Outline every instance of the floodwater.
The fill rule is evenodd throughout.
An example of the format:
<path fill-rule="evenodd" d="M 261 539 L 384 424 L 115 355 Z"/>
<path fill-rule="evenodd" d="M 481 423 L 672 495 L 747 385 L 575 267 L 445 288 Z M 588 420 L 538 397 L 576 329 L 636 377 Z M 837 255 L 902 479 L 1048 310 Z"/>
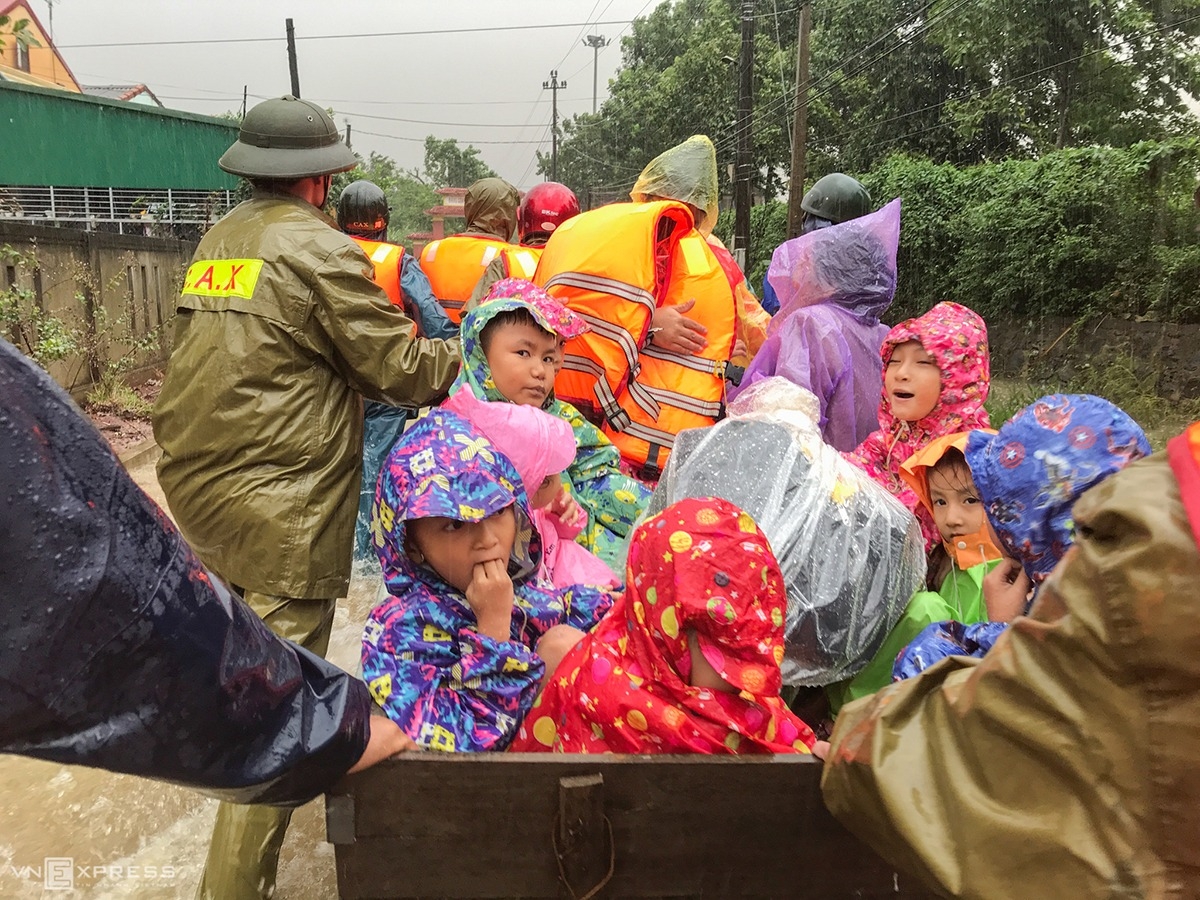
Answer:
<path fill-rule="evenodd" d="M 0 898 L 11 900 L 46 897 L 181 898 L 194 896 L 205 859 L 217 803 L 188 790 L 143 779 L 0 754 Z M 324 799 L 320 798 L 295 811 L 282 851 L 275 897 L 281 900 L 324 900 L 337 895 L 333 847 L 324 840 Z M 351 672 L 357 666 L 362 625 L 373 603 L 379 580 L 358 576 L 352 581 L 349 598 L 338 605 L 328 657 Z M 129 464 L 131 476 L 161 505 L 166 506 L 154 473 L 155 456 L 141 456 Z"/>

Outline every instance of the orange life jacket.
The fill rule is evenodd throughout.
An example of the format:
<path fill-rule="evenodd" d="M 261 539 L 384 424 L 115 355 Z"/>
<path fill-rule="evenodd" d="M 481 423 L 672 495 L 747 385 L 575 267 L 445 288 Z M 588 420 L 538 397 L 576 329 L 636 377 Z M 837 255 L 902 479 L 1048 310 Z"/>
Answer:
<path fill-rule="evenodd" d="M 644 477 L 656 480 L 665 466 L 677 433 L 685 429 L 711 426 L 722 416 L 725 396 L 725 367 L 733 352 L 737 327 L 737 309 L 733 291 L 723 268 L 700 232 L 694 229 L 680 238 L 674 249 L 666 297 L 660 305 L 664 307 L 695 300 L 695 306 L 685 315 L 707 326 L 707 346 L 697 354 L 676 354 L 650 344 L 642 349 L 640 371 L 631 378 L 617 400 L 630 419 L 623 427 L 610 422 L 603 429 L 627 462 L 642 467 Z"/>
<path fill-rule="evenodd" d="M 672 201 L 614 204 L 576 216 L 556 229 L 546 246 L 534 280 L 588 321 L 593 330 L 567 343 L 564 366 L 555 383 L 556 395 L 601 419 L 599 424 L 627 462 L 643 467 L 647 477 L 658 477 L 679 430 L 710 425 L 722 414 L 725 366 L 734 347 L 736 311 L 732 289 L 718 260 L 695 227 L 685 205 Z M 708 327 L 708 347 L 698 355 L 674 354 L 644 343 L 654 309 L 695 299 L 695 306 L 687 315 Z"/>
<path fill-rule="evenodd" d="M 453 323 L 460 324 L 463 308 L 488 265 L 504 251 L 517 248 L 505 241 L 485 235 L 461 234 L 433 241 L 423 249 L 419 264 L 430 282 L 434 294 Z"/>
<path fill-rule="evenodd" d="M 374 280 L 387 294 L 392 303 L 403 308 L 403 297 L 401 289 L 401 266 L 405 249 L 401 246 L 385 242 L 373 241 L 351 235 L 349 236 L 364 250 L 374 267 Z"/>
<path fill-rule="evenodd" d="M 597 208 L 567 220 L 553 232 L 543 249 L 534 281 L 587 321 L 592 330 L 566 343 L 564 365 L 555 382 L 556 396 L 572 404 L 597 425 L 622 415 L 615 396 L 622 390 L 631 372 L 640 367 L 640 348 L 645 339 L 651 317 L 666 289 L 666 263 L 676 240 L 691 226 L 690 214 L 682 204 L 668 201 L 642 204 L 619 203 Z"/>

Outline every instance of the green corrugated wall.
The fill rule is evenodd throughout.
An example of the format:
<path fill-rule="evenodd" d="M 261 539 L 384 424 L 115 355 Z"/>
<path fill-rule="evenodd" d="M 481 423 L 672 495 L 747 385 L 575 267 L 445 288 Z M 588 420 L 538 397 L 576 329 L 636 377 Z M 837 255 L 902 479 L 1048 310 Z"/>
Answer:
<path fill-rule="evenodd" d="M 238 180 L 218 169 L 218 158 L 237 138 L 238 123 L 176 111 L 147 107 L 0 81 L 0 184 L 27 186 L 98 187 L 214 190 L 235 188 Z"/>

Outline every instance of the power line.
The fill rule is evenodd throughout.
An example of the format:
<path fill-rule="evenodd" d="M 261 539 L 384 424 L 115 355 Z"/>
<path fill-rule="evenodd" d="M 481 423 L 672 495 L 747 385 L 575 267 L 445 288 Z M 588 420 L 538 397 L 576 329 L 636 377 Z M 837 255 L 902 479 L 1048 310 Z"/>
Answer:
<path fill-rule="evenodd" d="M 936 14 L 912 32 L 904 36 L 895 44 L 878 53 L 851 71 L 843 74 L 823 90 L 818 90 L 847 64 L 879 44 L 888 36 L 900 31 L 933 6 L 935 0 L 931 0 L 923 8 L 882 32 L 866 47 L 832 67 L 827 75 L 810 86 L 811 93 L 808 99 L 810 103 L 829 93 L 844 82 L 868 68 L 876 62 L 911 44 L 928 33 L 933 26 L 970 0 L 960 0 Z M 794 109 L 787 97 L 779 101 L 774 101 L 760 112 L 760 119 L 786 110 L 785 115 L 794 114 Z M 728 151 L 737 139 L 739 131 L 735 126 L 733 135 L 716 144 L 718 153 Z"/>
<path fill-rule="evenodd" d="M 522 183 L 533 174 L 533 171 L 536 167 L 538 160 L 536 149 L 520 178 L 518 182 Z M 548 125 L 544 129 L 540 143 L 544 144 L 546 139 L 549 137 L 550 126 Z"/>
<path fill-rule="evenodd" d="M 595 0 L 594 4 L 589 12 L 581 29 L 572 41 L 567 50 L 557 64 L 552 68 L 556 70 L 561 67 L 571 53 L 579 43 L 587 29 L 591 18 L 595 13 L 600 4 L 601 0 Z"/>
<path fill-rule="evenodd" d="M 475 106 L 514 105 L 527 106 L 531 103 L 548 103 L 549 99 L 538 98 L 534 101 L 496 100 L 440 101 L 377 100 L 366 100 L 355 98 L 347 98 L 335 99 L 323 97 L 313 101 L 331 104 L 352 103 L 368 105 L 407 106 Z"/>
<path fill-rule="evenodd" d="M 451 139 L 464 144 L 479 145 L 540 145 L 543 141 L 515 140 L 480 140 L 464 138 L 453 138 Z M 425 137 L 420 138 L 356 130 L 354 135 L 365 135 L 409 142 L 424 143 Z"/>
<path fill-rule="evenodd" d="M 294 38 L 298 41 L 307 41 L 396 37 L 406 37 L 476 33 L 485 33 L 583 27 L 590 25 L 610 25 L 629 24 L 629 20 L 611 20 L 592 23 L 545 23 L 522 25 L 475 27 L 455 29 L 433 29 L 408 31 L 321 35 L 299 35 Z M 58 49 L 103 48 L 213 44 L 232 44 L 282 42 L 285 38 L 278 36 L 269 37 L 227 38 L 145 41 L 105 42 L 57 45 Z"/>
<path fill-rule="evenodd" d="M 404 123 L 450 127 L 511 128 L 523 129 L 528 126 L 528 121 L 522 124 L 510 123 L 500 124 L 476 122 L 451 122 L 415 119 L 363 113 L 339 107 L 334 112 L 344 117 L 352 117 L 384 121 L 399 122 Z"/>

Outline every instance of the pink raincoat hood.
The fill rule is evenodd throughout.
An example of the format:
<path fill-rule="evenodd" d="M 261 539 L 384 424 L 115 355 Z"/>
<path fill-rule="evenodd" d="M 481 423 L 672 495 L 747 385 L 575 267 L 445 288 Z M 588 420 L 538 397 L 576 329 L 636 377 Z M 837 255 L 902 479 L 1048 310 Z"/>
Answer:
<path fill-rule="evenodd" d="M 511 461 L 518 472 L 528 495 L 532 497 L 547 476 L 561 473 L 571 464 L 576 452 L 574 435 L 570 424 L 535 407 L 504 402 L 491 402 L 477 399 L 470 390 L 459 390 L 443 403 L 442 407 L 458 414 L 469 421 Z"/>
<path fill-rule="evenodd" d="M 885 373 L 895 346 L 916 339 L 936 361 L 941 374 L 941 393 L 937 404 L 927 416 L 915 422 L 898 421 L 891 412 L 885 387 L 882 391 L 878 417 L 880 428 L 846 456 L 918 514 L 930 546 L 940 540 L 928 514 L 919 503 L 917 496 L 900 478 L 900 467 L 914 452 L 943 435 L 989 427 L 989 418 L 984 405 L 990 389 L 990 363 L 986 326 L 979 315 L 962 305 L 949 301 L 939 303 L 922 316 L 905 321 L 890 330 L 880 350 Z"/>

